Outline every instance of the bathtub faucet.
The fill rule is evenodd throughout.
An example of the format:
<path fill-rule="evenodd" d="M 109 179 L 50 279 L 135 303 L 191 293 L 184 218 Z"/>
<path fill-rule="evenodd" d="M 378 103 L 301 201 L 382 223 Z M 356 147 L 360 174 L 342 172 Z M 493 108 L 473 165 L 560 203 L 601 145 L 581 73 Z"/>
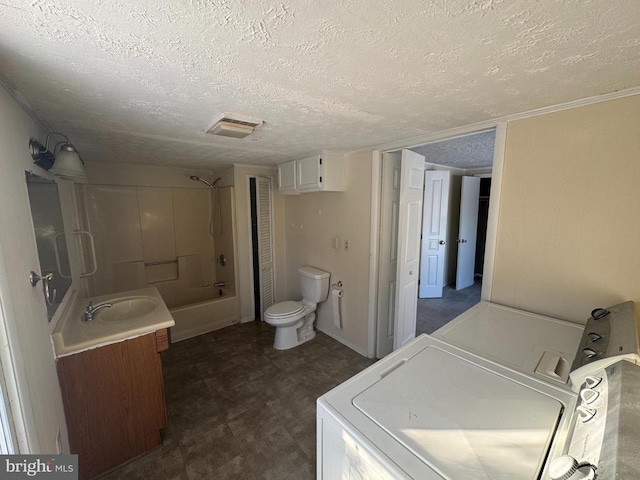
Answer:
<path fill-rule="evenodd" d="M 214 287 L 219 288 L 224 288 L 226 286 L 225 283 L 226 282 L 215 282 L 214 285 Z"/>

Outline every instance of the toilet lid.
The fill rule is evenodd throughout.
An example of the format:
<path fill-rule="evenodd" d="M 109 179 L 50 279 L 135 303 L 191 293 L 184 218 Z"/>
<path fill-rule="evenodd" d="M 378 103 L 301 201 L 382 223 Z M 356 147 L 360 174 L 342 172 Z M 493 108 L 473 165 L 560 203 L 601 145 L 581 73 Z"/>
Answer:
<path fill-rule="evenodd" d="M 304 310 L 304 305 L 299 302 L 291 301 L 286 301 L 274 305 L 267 309 L 266 314 L 272 317 L 278 317 L 291 316 L 301 312 Z"/>

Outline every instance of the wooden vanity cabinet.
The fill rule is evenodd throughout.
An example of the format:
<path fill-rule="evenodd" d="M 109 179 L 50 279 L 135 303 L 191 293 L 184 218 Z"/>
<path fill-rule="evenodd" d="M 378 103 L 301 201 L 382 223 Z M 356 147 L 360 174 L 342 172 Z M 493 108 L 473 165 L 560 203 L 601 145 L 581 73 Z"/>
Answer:
<path fill-rule="evenodd" d="M 167 329 L 154 333 L 60 358 L 57 363 L 59 382 L 61 387 L 68 430 L 71 452 L 79 455 L 79 479 L 88 479 L 110 470 L 152 449 L 161 443 L 160 430 L 167 425 L 167 417 L 161 360 L 159 352 L 168 348 Z"/>

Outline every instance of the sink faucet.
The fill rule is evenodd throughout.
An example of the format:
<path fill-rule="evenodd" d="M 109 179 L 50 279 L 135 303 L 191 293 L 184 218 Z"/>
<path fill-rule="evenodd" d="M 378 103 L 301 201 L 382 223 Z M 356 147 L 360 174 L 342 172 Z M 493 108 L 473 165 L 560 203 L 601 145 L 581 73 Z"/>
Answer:
<path fill-rule="evenodd" d="M 112 303 L 103 303 L 98 305 L 94 307 L 91 301 L 89 304 L 85 309 L 83 317 L 84 321 L 91 321 L 93 318 L 95 313 L 99 310 L 103 308 L 108 308 L 112 307 Z"/>

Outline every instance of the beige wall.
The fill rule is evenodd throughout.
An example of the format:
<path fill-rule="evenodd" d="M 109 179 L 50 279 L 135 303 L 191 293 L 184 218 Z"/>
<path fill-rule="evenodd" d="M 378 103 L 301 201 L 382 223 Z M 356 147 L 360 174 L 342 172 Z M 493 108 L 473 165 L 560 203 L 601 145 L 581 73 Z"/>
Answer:
<path fill-rule="evenodd" d="M 234 176 L 235 192 L 237 263 L 237 294 L 240 300 L 240 322 L 255 320 L 255 312 L 253 300 L 252 257 L 250 223 L 249 180 L 250 176 L 271 178 L 274 191 L 273 217 L 274 223 L 275 269 L 275 285 L 276 303 L 286 299 L 285 282 L 285 267 L 284 200 L 281 195 L 275 194 L 277 173 L 275 168 L 243 166 L 235 166 L 233 170 Z M 224 183 L 228 181 L 228 175 L 221 171 Z"/>
<path fill-rule="evenodd" d="M 515 121 L 508 123 L 496 248 L 492 301 L 583 323 L 592 308 L 627 300 L 640 301 L 640 96 L 634 96 Z"/>
<path fill-rule="evenodd" d="M 344 293 L 341 306 L 342 329 L 338 329 L 333 325 L 331 301 L 320 304 L 317 313 L 316 328 L 338 339 L 364 355 L 367 351 L 368 325 L 369 254 L 370 250 L 372 163 L 371 152 L 362 152 L 346 158 L 347 192 L 328 192 L 287 196 L 285 202 L 287 255 L 286 256 L 287 292 L 290 299 L 301 299 L 297 269 L 301 265 L 310 265 L 331 273 L 331 284 L 342 280 Z M 331 243 L 333 237 L 340 238 L 339 249 L 333 249 Z M 344 249 L 344 241 L 349 239 L 351 246 L 350 252 Z"/>
<path fill-rule="evenodd" d="M 41 287 L 32 288 L 28 281 L 29 270 L 40 271 L 25 181 L 25 169 L 44 176 L 48 175 L 33 164 L 27 148 L 29 138 L 33 136 L 43 142 L 46 135 L 15 101 L 1 85 L 0 87 L 0 316 L 5 318 L 0 327 L 0 362 L 4 371 L 12 369 L 17 381 L 17 390 L 8 383 L 13 415 L 22 417 L 26 430 L 18 433 L 22 453 L 56 453 L 56 435 L 60 429 L 65 449 L 68 453 L 68 443 L 60 390 L 58 385 L 55 362 L 44 300 Z M 60 186 L 61 194 L 69 186 L 64 181 Z"/>

